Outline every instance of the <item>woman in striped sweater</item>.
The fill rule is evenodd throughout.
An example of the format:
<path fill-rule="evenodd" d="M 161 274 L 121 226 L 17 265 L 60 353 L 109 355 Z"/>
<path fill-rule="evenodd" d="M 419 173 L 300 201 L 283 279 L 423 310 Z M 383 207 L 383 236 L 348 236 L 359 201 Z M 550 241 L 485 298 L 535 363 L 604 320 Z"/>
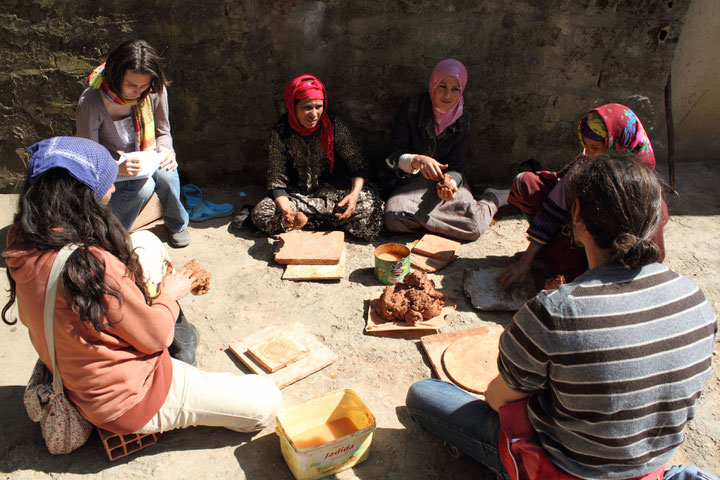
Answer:
<path fill-rule="evenodd" d="M 500 339 L 498 361 L 499 374 L 488 386 L 485 403 L 447 383 L 426 379 L 411 386 L 406 404 L 413 420 L 506 478 L 515 478 L 515 464 L 507 456 L 509 443 L 499 443 L 500 426 L 507 430 L 503 409 L 519 405 L 515 401 L 527 402 L 518 412 L 527 417 L 533 439 L 557 475 L 543 478 L 572 478 L 613 479 L 658 478 L 678 445 L 684 440 L 684 425 L 693 417 L 700 390 L 710 374 L 714 339 L 717 328 L 713 310 L 696 284 L 658 263 L 659 249 L 652 238 L 661 216 L 661 188 L 652 171 L 638 161 L 612 153 L 578 161 L 571 185 L 572 196 L 571 220 L 574 239 L 585 247 L 589 270 L 572 282 L 538 294 L 519 311 Z"/>

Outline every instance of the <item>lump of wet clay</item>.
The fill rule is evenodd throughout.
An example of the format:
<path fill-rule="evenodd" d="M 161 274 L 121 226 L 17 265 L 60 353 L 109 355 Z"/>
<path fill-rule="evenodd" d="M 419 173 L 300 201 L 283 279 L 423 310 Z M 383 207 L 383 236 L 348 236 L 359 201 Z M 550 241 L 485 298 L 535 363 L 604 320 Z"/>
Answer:
<path fill-rule="evenodd" d="M 406 286 L 422 290 L 428 292 L 435 292 L 434 282 L 427 278 L 426 272 L 419 270 L 414 270 L 414 271 L 405 276 L 403 282 Z"/>
<path fill-rule="evenodd" d="M 402 320 L 404 319 L 408 309 L 408 302 L 406 298 L 403 294 L 396 294 L 394 286 L 389 286 L 385 288 L 377 305 L 377 310 L 381 317 L 388 320 Z"/>
<path fill-rule="evenodd" d="M 300 229 L 307 224 L 308 219 L 306 215 L 302 212 L 296 211 L 289 211 L 283 214 L 283 219 L 286 226 L 290 228 L 295 230 Z"/>
<path fill-rule="evenodd" d="M 552 290 L 566 283 L 565 279 L 563 275 L 558 275 L 555 277 L 546 279 L 544 286 L 544 289 L 548 290 Z"/>
<path fill-rule="evenodd" d="M 416 270 L 406 276 L 403 281 L 393 286 L 386 287 L 376 305 L 376 311 L 383 319 L 391 321 L 398 320 L 404 321 L 410 325 L 439 315 L 445 304 L 444 296 L 435 290 L 434 283 L 427 278 L 426 271 Z"/>
<path fill-rule="evenodd" d="M 199 265 L 195 259 L 191 259 L 182 269 L 189 269 L 195 280 L 195 285 L 190 292 L 194 295 L 201 295 L 206 294 L 209 290 L 211 274 L 208 272 Z"/>

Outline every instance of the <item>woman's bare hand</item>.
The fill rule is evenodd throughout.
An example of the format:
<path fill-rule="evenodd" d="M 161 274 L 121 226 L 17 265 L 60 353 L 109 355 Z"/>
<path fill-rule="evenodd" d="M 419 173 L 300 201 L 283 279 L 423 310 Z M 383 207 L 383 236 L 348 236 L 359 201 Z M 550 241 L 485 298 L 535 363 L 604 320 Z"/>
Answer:
<path fill-rule="evenodd" d="M 184 267 L 177 272 L 164 277 L 160 285 L 160 292 L 170 295 L 174 300 L 178 300 L 188 294 L 194 288 L 199 285 L 200 280 L 195 278 L 192 274 L 192 270 Z"/>
<path fill-rule="evenodd" d="M 503 271 L 498 280 L 505 289 L 509 289 L 513 286 L 523 282 L 531 270 L 531 262 L 526 261 L 521 258 L 520 260 L 513 264 Z"/>
<path fill-rule="evenodd" d="M 448 164 L 441 164 L 433 158 L 425 155 L 415 155 L 410 165 L 415 169 L 419 169 L 421 174 L 427 179 L 439 182 L 443 180 L 443 170 L 448 168 Z"/>
<path fill-rule="evenodd" d="M 339 221 L 345 220 L 351 216 L 354 212 L 356 208 L 358 194 L 351 192 L 338 202 L 337 207 L 341 208 L 346 207 L 343 212 L 339 212 L 334 214 Z"/>
<path fill-rule="evenodd" d="M 161 160 L 158 168 L 165 168 L 169 171 L 176 170 L 178 165 L 176 161 L 176 155 L 173 149 L 165 147 L 166 146 L 159 145 L 157 149 L 158 152 L 161 156 Z"/>
<path fill-rule="evenodd" d="M 458 189 L 457 185 L 451 175 L 445 173 L 442 181 L 437 184 L 437 193 L 440 198 L 445 201 L 449 201 L 453 200 L 459 189 Z"/>
<path fill-rule="evenodd" d="M 308 219 L 304 213 L 292 210 L 287 210 L 283 212 L 282 219 L 282 223 L 284 227 L 293 229 L 298 230 L 302 228 L 307 223 Z"/>
<path fill-rule="evenodd" d="M 142 167 L 142 160 L 139 154 L 141 152 L 124 152 L 118 151 L 119 154 L 126 159 L 119 167 L 118 175 L 129 176 L 136 176 L 141 171 Z"/>

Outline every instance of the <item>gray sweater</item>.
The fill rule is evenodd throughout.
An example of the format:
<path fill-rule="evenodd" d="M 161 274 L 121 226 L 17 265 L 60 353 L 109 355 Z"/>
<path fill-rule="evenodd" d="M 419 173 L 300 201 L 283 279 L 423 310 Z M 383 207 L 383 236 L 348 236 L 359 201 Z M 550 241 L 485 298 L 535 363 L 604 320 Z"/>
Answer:
<path fill-rule="evenodd" d="M 515 316 L 511 325 L 501 337 L 498 366 L 503 378 L 512 389 L 529 394 L 528 415 L 541 443 L 556 466 L 575 476 L 591 479 L 625 479 L 647 474 L 669 461 L 675 449 L 684 439 L 684 425 L 694 416 L 695 402 L 710 373 L 716 323 L 712 308 L 696 284 L 657 263 L 630 271 L 613 264 L 601 265 L 553 291 L 543 291 L 525 305 Z"/>
<path fill-rule="evenodd" d="M 119 105 L 112 103 L 105 103 L 102 91 L 88 88 L 82 93 L 78 103 L 76 118 L 76 136 L 86 138 L 97 142 L 106 147 L 114 158 L 119 158 L 117 150 L 123 148 L 124 143 L 118 133 L 111 115 L 108 109 L 112 110 L 112 115 L 118 117 L 129 115 L 131 107 Z M 172 149 L 173 143 L 170 131 L 168 99 L 166 86 L 160 95 L 151 93 L 150 97 L 153 107 L 156 140 L 157 144 Z"/>

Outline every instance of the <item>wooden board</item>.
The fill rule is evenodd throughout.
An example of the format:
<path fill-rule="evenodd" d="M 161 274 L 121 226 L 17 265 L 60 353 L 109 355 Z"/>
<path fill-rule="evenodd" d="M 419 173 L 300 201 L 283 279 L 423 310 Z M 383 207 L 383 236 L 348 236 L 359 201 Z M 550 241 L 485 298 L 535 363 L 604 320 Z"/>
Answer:
<path fill-rule="evenodd" d="M 275 254 L 275 261 L 280 264 L 321 265 L 334 265 L 339 263 L 341 255 L 344 249 L 344 232 L 340 231 L 322 232 L 298 231 L 280 234 L 280 239 Z"/>
<path fill-rule="evenodd" d="M 412 252 L 422 255 L 426 257 L 435 258 L 448 262 L 458 255 L 461 244 L 460 242 L 443 237 L 431 234 L 425 234 L 412 248 Z"/>
<path fill-rule="evenodd" d="M 462 337 L 456 340 L 445 349 L 442 356 L 442 362 L 445 371 L 455 384 L 471 392 L 483 394 L 487 390 L 487 386 L 498 374 L 497 364 L 499 336 L 482 334 Z"/>
<path fill-rule="evenodd" d="M 381 317 L 375 310 L 376 304 L 382 294 L 382 291 L 369 302 L 367 315 L 367 319 L 365 331 L 370 334 L 379 335 L 396 332 L 412 332 L 418 334 L 436 332 L 440 329 L 446 326 L 445 316 L 457 307 L 456 302 L 446 296 L 445 298 L 446 304 L 442 309 L 440 314 L 430 319 L 411 325 L 403 321 L 388 321 Z"/>
<path fill-rule="evenodd" d="M 308 355 L 309 351 L 306 347 L 283 333 L 281 333 L 257 344 L 248 346 L 247 352 L 252 359 L 258 363 L 270 373 L 274 372 Z"/>
<path fill-rule="evenodd" d="M 130 229 L 131 233 L 138 229 L 143 227 L 157 220 L 161 219 L 163 214 L 162 205 L 156 193 L 154 193 L 142 208 Z"/>
<path fill-rule="evenodd" d="M 523 283 L 509 290 L 505 290 L 498 280 L 504 269 L 503 267 L 490 267 L 477 270 L 465 269 L 464 290 L 474 307 L 480 310 L 499 311 L 517 311 L 523 306 L 525 302 L 534 296 L 537 292 L 531 275 L 528 275 Z"/>
<path fill-rule="evenodd" d="M 456 340 L 463 337 L 477 335 L 483 335 L 495 339 L 495 344 L 504 330 L 503 326 L 497 325 L 489 325 L 481 327 L 457 331 L 424 336 L 421 339 L 421 343 L 427 355 L 431 365 L 438 379 L 453 383 L 452 379 L 447 374 L 442 363 L 442 356 L 447 347 Z"/>
<path fill-rule="evenodd" d="M 346 251 L 344 247 L 339 262 L 334 265 L 303 265 L 291 264 L 287 265 L 282 276 L 282 280 L 292 280 L 296 281 L 309 280 L 339 280 L 345 277 Z"/>
<path fill-rule="evenodd" d="M 336 361 L 337 357 L 332 351 L 307 330 L 305 326 L 298 322 L 285 325 L 268 327 L 250 335 L 229 346 L 230 350 L 254 373 L 267 376 L 281 389 L 318 371 Z M 273 373 L 268 374 L 263 368 L 248 355 L 247 350 L 249 346 L 257 344 L 281 333 L 285 334 L 310 350 L 308 355 L 289 365 Z"/>

